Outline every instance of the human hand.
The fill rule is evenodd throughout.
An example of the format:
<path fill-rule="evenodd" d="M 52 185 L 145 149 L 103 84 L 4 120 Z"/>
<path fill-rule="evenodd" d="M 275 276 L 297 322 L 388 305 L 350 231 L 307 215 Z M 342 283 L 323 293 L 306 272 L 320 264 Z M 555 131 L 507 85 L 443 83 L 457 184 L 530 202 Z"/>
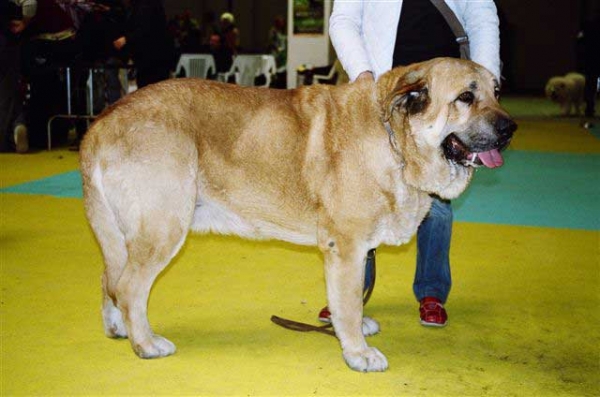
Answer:
<path fill-rule="evenodd" d="M 364 80 L 373 81 L 374 81 L 374 77 L 372 72 L 370 71 L 365 71 L 361 73 L 360 73 L 358 77 L 356 78 L 356 82 Z"/>
<path fill-rule="evenodd" d="M 24 31 L 27 25 L 26 21 L 20 20 L 11 20 L 9 23 L 9 30 L 15 35 L 20 33 Z"/>
<path fill-rule="evenodd" d="M 113 41 L 113 45 L 117 50 L 121 50 L 126 44 L 126 38 L 123 36 Z"/>

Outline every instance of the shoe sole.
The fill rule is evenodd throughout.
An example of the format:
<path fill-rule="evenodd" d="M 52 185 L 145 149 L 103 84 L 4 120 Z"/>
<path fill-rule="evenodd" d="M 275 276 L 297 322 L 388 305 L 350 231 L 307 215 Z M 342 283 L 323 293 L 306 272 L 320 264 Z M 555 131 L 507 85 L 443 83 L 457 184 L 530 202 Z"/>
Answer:
<path fill-rule="evenodd" d="M 420 319 L 420 324 L 423 326 L 429 327 L 442 328 L 447 326 L 448 322 L 447 320 L 444 324 L 443 324 L 428 322 L 421 320 Z"/>

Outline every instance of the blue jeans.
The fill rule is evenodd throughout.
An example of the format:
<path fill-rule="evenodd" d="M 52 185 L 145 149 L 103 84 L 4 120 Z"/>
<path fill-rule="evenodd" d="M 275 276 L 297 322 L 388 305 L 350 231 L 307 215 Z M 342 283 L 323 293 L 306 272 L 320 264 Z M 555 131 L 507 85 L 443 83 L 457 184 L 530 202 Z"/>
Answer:
<path fill-rule="evenodd" d="M 414 293 L 418 301 L 426 297 L 435 297 L 445 303 L 449 294 L 451 286 L 451 276 L 449 258 L 449 254 L 452 229 L 453 214 L 450 202 L 434 198 L 430 212 L 421 224 L 417 233 L 417 261 L 415 277 L 413 287 Z"/>
<path fill-rule="evenodd" d="M 451 276 L 449 258 L 449 254 L 452 229 L 453 214 L 450 202 L 434 198 L 431 209 L 419 228 L 417 234 L 417 260 L 415 278 L 413 286 L 414 293 L 418 301 L 426 297 L 435 297 L 445 303 L 449 294 L 451 286 Z M 371 261 L 367 257 L 365 280 L 365 292 L 369 287 L 373 274 L 374 254 Z"/>

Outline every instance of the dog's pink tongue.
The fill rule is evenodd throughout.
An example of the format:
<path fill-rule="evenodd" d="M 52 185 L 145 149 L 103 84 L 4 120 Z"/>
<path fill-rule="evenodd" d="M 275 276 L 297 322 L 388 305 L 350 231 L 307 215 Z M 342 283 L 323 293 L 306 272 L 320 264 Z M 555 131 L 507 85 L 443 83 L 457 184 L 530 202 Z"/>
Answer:
<path fill-rule="evenodd" d="M 479 158 L 486 167 L 490 168 L 494 168 L 499 167 L 503 165 L 503 157 L 497 149 L 494 149 L 489 151 L 477 153 Z"/>

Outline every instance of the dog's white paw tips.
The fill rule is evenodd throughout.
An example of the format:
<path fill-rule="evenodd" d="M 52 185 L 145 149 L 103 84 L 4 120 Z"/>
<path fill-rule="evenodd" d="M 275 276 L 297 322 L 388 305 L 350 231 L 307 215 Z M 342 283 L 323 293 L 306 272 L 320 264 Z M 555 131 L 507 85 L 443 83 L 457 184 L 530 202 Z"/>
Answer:
<path fill-rule="evenodd" d="M 362 372 L 380 372 L 385 371 L 388 367 L 388 363 L 386 357 L 377 349 L 373 347 L 368 347 L 358 352 L 348 352 L 344 351 L 343 355 L 347 364 L 351 369 Z"/>
<path fill-rule="evenodd" d="M 154 335 L 150 340 L 143 343 L 138 343 L 133 346 L 135 353 L 141 358 L 147 359 L 164 357 L 175 353 L 176 349 L 175 345 L 166 338 Z"/>
<path fill-rule="evenodd" d="M 376 334 L 380 332 L 380 327 L 377 321 L 369 317 L 363 317 L 362 326 L 362 332 L 364 336 L 371 336 Z"/>

